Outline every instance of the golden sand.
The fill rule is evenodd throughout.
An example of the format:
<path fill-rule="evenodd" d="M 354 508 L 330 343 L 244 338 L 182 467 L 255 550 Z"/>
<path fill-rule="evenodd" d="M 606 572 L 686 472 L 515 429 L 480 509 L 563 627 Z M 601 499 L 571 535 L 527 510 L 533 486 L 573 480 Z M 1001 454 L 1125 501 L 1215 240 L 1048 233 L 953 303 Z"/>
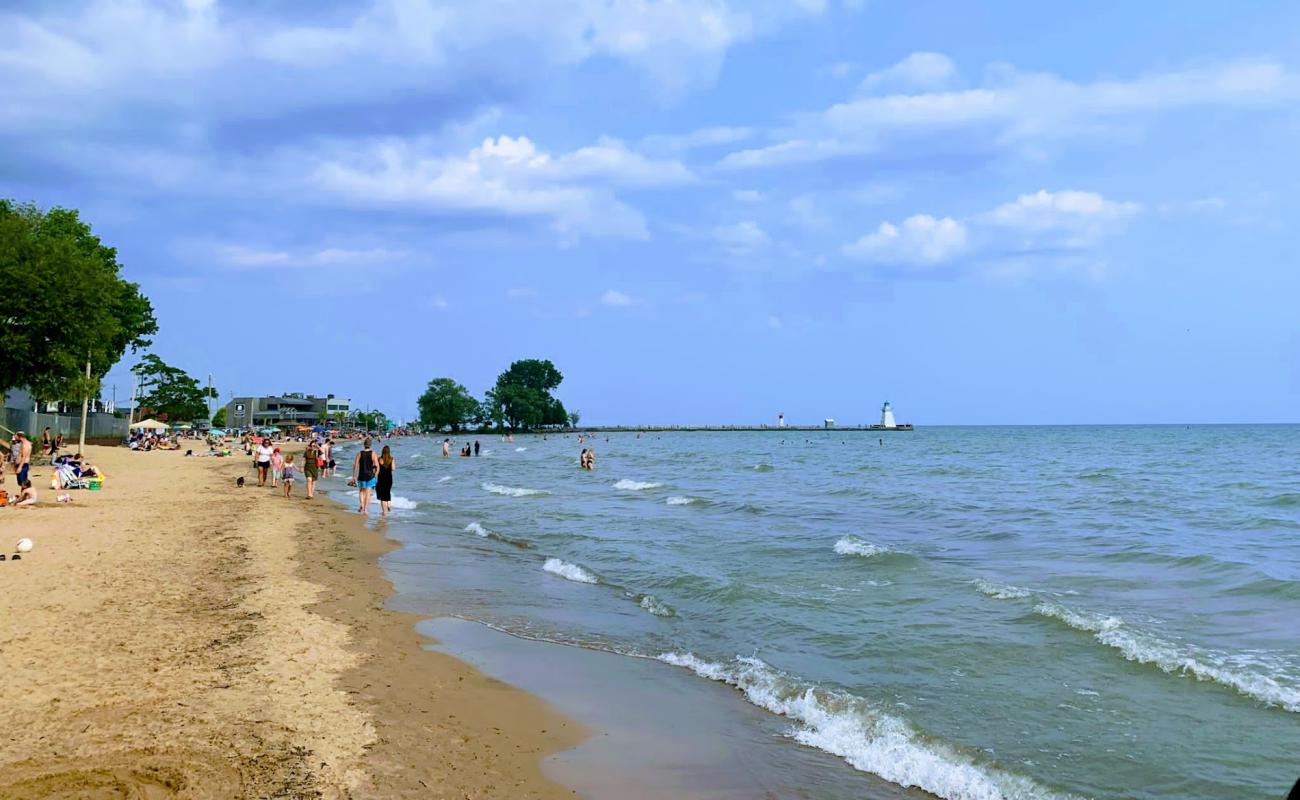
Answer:
<path fill-rule="evenodd" d="M 0 562 L 0 797 L 155 798 L 307 797 L 552 798 L 573 796 L 541 775 L 539 761 L 545 755 L 578 743 L 583 731 L 533 696 L 486 677 L 453 657 L 423 650 L 411 616 L 382 608 L 392 589 L 375 562 L 392 544 L 322 494 L 307 502 L 300 481 L 291 500 L 270 488 L 235 488 L 235 476 L 249 472 L 246 459 L 186 458 L 178 452 L 135 453 L 122 448 L 90 448 L 87 457 L 110 475 L 102 492 L 74 491 L 71 505 L 55 504 L 47 466 L 33 470 L 42 503 L 34 509 L 0 508 L 0 550 L 9 553 L 19 537 L 33 538 L 36 548 L 21 561 Z"/>

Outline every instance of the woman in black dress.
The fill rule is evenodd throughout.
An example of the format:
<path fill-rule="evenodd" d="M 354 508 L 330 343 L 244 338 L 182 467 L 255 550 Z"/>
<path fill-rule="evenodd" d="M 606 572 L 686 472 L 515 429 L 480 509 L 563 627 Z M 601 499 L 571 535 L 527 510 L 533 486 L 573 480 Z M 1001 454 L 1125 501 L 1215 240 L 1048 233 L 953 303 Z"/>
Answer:
<path fill-rule="evenodd" d="M 381 517 L 386 517 L 391 510 L 391 494 L 395 464 L 390 447 L 386 445 L 382 450 L 379 459 L 379 465 L 376 488 L 376 497 L 380 501 L 381 511 Z"/>

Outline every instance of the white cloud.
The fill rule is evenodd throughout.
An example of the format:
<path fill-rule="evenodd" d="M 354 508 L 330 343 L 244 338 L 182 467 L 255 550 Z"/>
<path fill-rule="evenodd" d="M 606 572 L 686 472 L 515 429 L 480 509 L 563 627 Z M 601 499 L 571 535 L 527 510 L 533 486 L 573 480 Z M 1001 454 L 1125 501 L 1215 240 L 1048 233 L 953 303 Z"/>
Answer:
<path fill-rule="evenodd" d="M 616 307 L 624 307 L 632 305 L 635 302 L 633 298 L 622 292 L 613 289 L 609 289 L 601 296 L 600 301 L 604 305 Z"/>
<path fill-rule="evenodd" d="M 648 236 L 642 215 L 616 198 L 611 189 L 620 186 L 646 187 L 685 182 L 694 178 L 679 162 L 652 160 L 633 152 L 616 140 L 602 139 L 597 144 L 556 156 L 539 150 L 529 138 L 504 136 L 488 138 L 464 156 L 442 154 L 430 141 L 396 139 L 376 140 L 361 148 L 343 149 L 321 158 L 311 171 L 310 182 L 319 193 L 351 203 L 414 208 L 436 213 L 471 212 L 542 218 L 567 237 L 609 236 L 644 239 Z"/>
<path fill-rule="evenodd" d="M 764 198 L 764 194 L 760 191 L 749 189 L 739 189 L 733 191 L 732 196 L 735 201 L 740 203 L 753 204 L 761 202 Z"/>
<path fill-rule="evenodd" d="M 730 127 L 721 126 L 701 129 L 684 134 L 658 134 L 647 136 L 641 140 L 641 145 L 644 149 L 660 152 L 678 153 L 700 148 L 732 144 L 751 138 L 754 133 L 753 129 L 746 127 Z"/>
<path fill-rule="evenodd" d="M 312 250 L 293 251 L 261 248 L 242 245 L 221 245 L 215 249 L 217 260 L 224 265 L 239 269 L 324 267 L 380 264 L 400 260 L 408 254 L 404 251 L 396 251 L 383 248 L 349 249 L 329 247 Z"/>
<path fill-rule="evenodd" d="M 931 52 L 915 52 L 887 69 L 870 74 L 862 81 L 861 90 L 872 92 L 919 89 L 924 90 L 940 89 L 951 83 L 957 76 L 956 66 L 950 58 L 943 54 Z"/>
<path fill-rule="evenodd" d="M 968 242 L 968 233 L 964 224 L 949 217 L 939 219 L 923 213 L 906 218 L 899 226 L 883 221 L 875 231 L 844 247 L 842 252 L 849 257 L 880 263 L 916 266 L 933 266 L 949 260 L 965 252 Z"/>
<path fill-rule="evenodd" d="M 983 216 L 982 220 L 988 224 L 1014 230 L 1028 236 L 1041 238 L 1047 233 L 1057 238 L 1050 245 L 1061 247 L 1082 247 L 1090 245 L 1142 210 L 1141 205 L 1133 202 L 1114 202 L 1094 192 L 1068 190 L 1055 192 L 1041 190 L 1035 193 L 1022 195 L 1015 200 L 997 207 Z"/>
<path fill-rule="evenodd" d="M 1117 122 L 1164 112 L 1197 108 L 1282 106 L 1300 97 L 1300 78 L 1275 61 L 1248 60 L 1186 70 L 1151 74 L 1130 79 L 1077 83 L 1049 73 L 1021 73 L 1009 68 L 990 69 L 985 87 L 872 95 L 841 102 L 819 112 L 801 115 L 769 146 L 732 152 L 719 163 L 724 168 L 756 168 L 878 152 L 893 146 L 1009 148 L 1039 141 L 1093 134 Z M 935 61 L 930 77 L 935 78 L 943 72 Z M 923 72 L 913 63 L 913 80 Z"/>
<path fill-rule="evenodd" d="M 1112 201 L 1095 192 L 1072 190 L 1049 191 L 1039 190 L 965 219 L 939 218 L 926 214 L 913 215 L 897 225 L 883 221 L 874 231 L 841 248 L 846 257 L 878 263 L 916 267 L 936 267 L 968 254 L 983 263 L 981 267 L 990 275 L 1021 276 L 1034 264 L 1063 267 L 1063 271 L 1095 270 L 1099 260 L 1089 254 L 1107 237 L 1118 232 L 1127 221 L 1144 209 L 1139 203 Z"/>
<path fill-rule="evenodd" d="M 750 254 L 765 248 L 771 243 L 770 236 L 754 221 L 744 221 L 730 225 L 723 225 L 715 227 L 713 231 L 714 239 L 721 245 L 724 250 L 733 255 L 743 255 Z"/>
<path fill-rule="evenodd" d="M 432 308 L 436 310 L 447 310 L 450 306 L 449 301 L 441 295 L 430 298 L 429 305 Z"/>

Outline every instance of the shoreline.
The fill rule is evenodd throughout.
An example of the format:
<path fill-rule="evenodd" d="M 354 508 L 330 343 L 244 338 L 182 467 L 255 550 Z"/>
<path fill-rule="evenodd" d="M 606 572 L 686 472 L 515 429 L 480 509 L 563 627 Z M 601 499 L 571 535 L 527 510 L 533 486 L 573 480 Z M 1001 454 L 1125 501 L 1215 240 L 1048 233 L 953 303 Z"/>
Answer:
<path fill-rule="evenodd" d="M 397 545 L 321 492 L 308 504 L 300 484 L 290 501 L 271 488 L 234 488 L 234 477 L 247 471 L 245 459 L 184 458 L 180 452 L 135 453 L 123 448 L 88 448 L 88 457 L 109 475 L 103 492 L 73 491 L 74 503 L 58 506 L 44 489 L 38 509 L 0 509 L 0 545 L 26 535 L 37 545 L 22 561 L 0 563 L 0 665 L 10 691 L 0 710 L 0 791 L 5 797 L 242 797 L 570 797 L 573 793 L 542 775 L 540 758 L 579 743 L 585 731 L 536 697 L 486 676 L 451 656 L 427 651 L 413 615 L 384 608 L 393 591 L 377 560 Z M 32 482 L 48 486 L 49 467 L 37 467 Z"/>

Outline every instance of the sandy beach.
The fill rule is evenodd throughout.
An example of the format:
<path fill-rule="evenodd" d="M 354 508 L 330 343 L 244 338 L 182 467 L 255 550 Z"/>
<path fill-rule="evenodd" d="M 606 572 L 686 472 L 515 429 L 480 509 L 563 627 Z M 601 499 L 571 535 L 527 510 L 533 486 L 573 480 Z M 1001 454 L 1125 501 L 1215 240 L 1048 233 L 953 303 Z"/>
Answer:
<path fill-rule="evenodd" d="M 70 797 L 343 797 L 554 798 L 574 795 L 541 775 L 539 759 L 582 741 L 583 730 L 532 695 L 487 677 L 453 657 L 424 650 L 412 616 L 382 608 L 392 589 L 376 562 L 391 546 L 381 533 L 321 494 L 307 502 L 300 483 L 290 500 L 271 488 L 235 488 L 235 476 L 248 472 L 246 459 L 186 458 L 178 452 L 135 453 L 122 448 L 89 448 L 87 457 L 109 475 L 103 492 L 75 491 L 72 505 L 55 504 L 47 466 L 33 470 L 43 503 L 35 509 L 0 509 L 0 546 L 9 551 L 20 536 L 34 539 L 35 549 L 22 560 L 0 563 L 0 674 L 4 674 L 4 700 L 0 704 L 0 797 Z"/>

